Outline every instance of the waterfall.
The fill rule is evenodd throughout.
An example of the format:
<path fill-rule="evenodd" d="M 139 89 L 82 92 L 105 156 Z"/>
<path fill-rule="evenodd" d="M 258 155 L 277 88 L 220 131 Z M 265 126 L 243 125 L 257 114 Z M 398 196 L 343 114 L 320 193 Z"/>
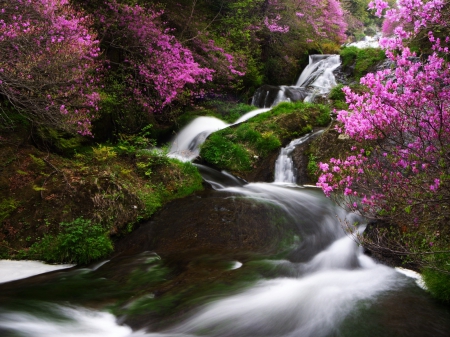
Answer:
<path fill-rule="evenodd" d="M 201 145 L 211 133 L 215 132 L 235 124 L 241 123 L 257 115 L 270 110 L 267 108 L 265 109 L 257 109 L 249 112 L 242 116 L 232 124 L 229 124 L 215 117 L 198 117 L 180 131 L 172 140 L 170 149 L 168 155 L 169 157 L 176 158 L 182 161 L 193 161 L 199 154 Z"/>
<path fill-rule="evenodd" d="M 252 100 L 252 105 L 260 107 L 272 107 L 282 102 L 289 102 L 300 101 L 313 102 L 315 95 L 326 95 L 337 84 L 333 72 L 339 67 L 341 63 L 339 55 L 311 55 L 309 58 L 309 64 L 302 72 L 297 82 L 294 86 L 273 86 L 265 85 L 259 88 L 255 93 Z"/>
<path fill-rule="evenodd" d="M 241 227 L 232 224 L 233 218 L 242 216 L 237 213 L 226 219 L 207 216 L 209 222 L 198 222 L 191 217 L 181 217 L 193 237 L 191 243 L 185 250 L 177 250 L 171 256 L 157 255 L 148 244 L 154 240 L 152 222 L 142 225 L 128 238 L 133 245 L 143 242 L 142 251 L 111 257 L 111 260 L 89 269 L 83 268 L 57 272 L 59 276 L 16 281 L 0 284 L 0 335 L 32 337 L 215 337 L 237 336 L 242 337 L 295 337 L 365 336 L 370 337 L 407 335 L 411 337 L 447 336 L 450 328 L 450 312 L 430 300 L 427 294 L 412 281 L 392 268 L 378 264 L 363 253 L 361 247 L 341 229 L 341 221 L 355 224 L 364 220 L 341 208 L 325 197 L 321 190 L 295 185 L 296 176 L 292 158 L 293 149 L 315 135 L 311 133 L 292 142 L 282 149 L 275 165 L 275 181 L 271 183 L 248 183 L 227 173 L 197 164 L 205 181 L 213 187 L 215 195 L 199 194 L 191 196 L 212 202 L 220 195 L 237 203 L 247 198 L 253 201 L 243 212 L 250 212 L 252 207 L 260 203 L 279 211 L 272 221 L 274 226 L 282 232 L 284 220 L 292 226 L 283 234 L 290 237 L 298 236 L 283 247 L 283 253 L 256 253 L 251 250 L 210 256 L 207 250 L 194 255 L 197 235 L 210 221 L 224 224 L 224 231 L 230 229 L 229 236 L 240 234 Z M 173 141 L 169 155 L 184 160 L 191 160 L 198 155 L 199 147 L 209 134 L 230 125 L 214 117 L 199 117 L 181 131 Z M 203 305 L 196 305 L 201 298 L 192 298 L 185 290 L 192 286 L 176 273 L 187 267 L 195 282 L 194 287 L 204 287 L 217 277 L 221 290 L 234 282 L 232 273 L 244 271 L 240 276 L 247 284 L 246 288 L 215 297 L 211 288 Z M 311 66 L 300 80 L 319 92 L 332 83 L 332 71 L 337 57 L 320 56 L 310 58 Z M 166 302 L 163 306 L 178 308 L 176 302 L 189 303 L 169 316 L 155 314 L 153 305 L 144 311 L 119 318 L 107 312 L 105 308 L 125 309 L 141 299 L 152 301 L 159 297 Z M 156 256 L 175 269 L 164 275 L 163 284 L 146 292 L 147 286 L 160 277 L 161 269 L 151 267 Z M 105 312 L 84 308 L 80 290 L 94 289 L 95 298 L 84 302 L 87 306 L 104 308 Z M 283 86 L 279 91 L 276 99 L 282 101 L 295 93 L 299 95 L 304 91 L 293 91 L 291 87 Z M 255 263 L 265 267 L 253 284 L 248 281 L 253 269 L 245 269 Z M 227 274 L 218 274 L 220 266 L 216 270 L 214 261 L 233 261 L 227 268 Z M 232 126 L 270 109 L 266 108 L 250 112 L 235 121 Z M 174 201 L 165 206 L 170 212 L 181 205 Z M 146 282 L 136 287 L 126 275 Z M 133 274 L 124 274 L 124 265 L 133 267 Z M 59 298 L 65 285 L 69 300 Z M 137 332 L 124 324 L 138 322 Z M 248 238 L 237 235 L 236 247 Z M 171 281 L 181 284 L 182 290 L 174 294 L 176 288 Z M 214 245 L 216 231 L 209 236 Z M 274 93 L 263 92 L 264 100 Z M 203 269 L 194 268 L 209 260 Z M 196 213 L 205 213 L 204 209 L 195 208 Z M 150 228 L 148 232 L 141 232 L 147 224 Z M 186 207 L 193 207 L 192 198 Z"/>
<path fill-rule="evenodd" d="M 292 158 L 292 152 L 294 151 L 295 147 L 303 143 L 315 135 L 324 131 L 320 131 L 316 133 L 310 133 L 298 139 L 292 141 L 285 147 L 281 149 L 278 157 L 275 164 L 275 183 L 295 184 L 297 179 L 296 172 Z"/>
<path fill-rule="evenodd" d="M 201 145 L 211 133 L 245 121 L 257 115 L 270 110 L 274 106 L 282 102 L 308 101 L 312 101 L 314 96 L 327 94 L 336 84 L 335 78 L 333 72 L 340 64 L 340 55 L 311 55 L 309 59 L 309 65 L 304 69 L 297 82 L 296 86 L 273 86 L 267 85 L 263 86 L 256 91 L 252 100 L 252 105 L 261 107 L 244 115 L 231 124 L 227 124 L 221 120 L 214 117 L 198 117 L 179 132 L 172 140 L 168 156 L 185 161 L 193 161 L 199 154 Z"/>

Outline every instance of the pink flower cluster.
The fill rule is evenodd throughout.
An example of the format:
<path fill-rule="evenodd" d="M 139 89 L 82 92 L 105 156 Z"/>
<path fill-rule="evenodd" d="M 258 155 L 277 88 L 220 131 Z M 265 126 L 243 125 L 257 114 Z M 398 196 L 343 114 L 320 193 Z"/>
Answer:
<path fill-rule="evenodd" d="M 339 111 L 337 119 L 343 124 L 339 130 L 353 139 L 366 145 L 363 149 L 351 148 L 358 153 L 343 160 L 331 159 L 329 164 L 320 163 L 321 174 L 318 184 L 328 196 L 333 192 L 343 195 L 342 200 L 350 209 L 357 210 L 369 216 L 375 216 L 394 207 L 393 201 L 408 205 L 418 205 L 420 199 L 439 192 L 444 182 L 448 182 L 448 171 L 450 166 L 450 69 L 448 61 L 449 53 L 447 45 L 449 38 L 444 41 L 435 37 L 432 29 L 428 33 L 428 39 L 434 52 L 425 58 L 420 58 L 406 46 L 406 40 L 425 30 L 448 25 L 440 16 L 444 3 L 440 0 L 433 0 L 426 2 L 418 0 L 398 0 L 398 9 L 387 9 L 386 16 L 387 20 L 399 23 L 392 38 L 383 38 L 382 43 L 387 55 L 395 63 L 395 68 L 368 74 L 360 82 L 370 90 L 359 94 L 351 91 L 348 87 L 343 88 L 350 109 Z M 376 9 L 379 15 L 388 8 L 384 1 L 377 0 L 371 3 L 371 8 Z"/>
<path fill-rule="evenodd" d="M 20 112 L 34 123 L 50 125 L 70 131 L 76 131 L 84 135 L 90 135 L 90 123 L 98 108 L 99 97 L 96 90 L 98 64 L 96 60 L 100 51 L 95 34 L 88 28 L 91 22 L 90 18 L 73 10 L 67 0 L 12 0 L 0 2 L 0 93 Z"/>
<path fill-rule="evenodd" d="M 204 83 L 212 80 L 213 69 L 203 68 L 195 61 L 192 52 L 181 44 L 160 21 L 161 12 L 157 12 L 138 5 L 121 5 L 114 1 L 109 4 L 110 10 L 113 13 L 106 25 L 120 25 L 121 29 L 114 31 L 122 35 L 115 37 L 122 40 L 127 54 L 127 62 L 133 75 L 129 77 L 129 86 L 137 102 L 149 112 L 157 112 L 177 99 L 186 89 L 188 85 L 194 86 L 199 83 Z"/>
<path fill-rule="evenodd" d="M 287 25 L 280 25 L 279 22 L 281 18 L 281 17 L 278 13 L 274 18 L 270 19 L 266 16 L 264 20 L 264 23 L 267 28 L 272 32 L 286 33 L 289 31 L 290 27 Z"/>

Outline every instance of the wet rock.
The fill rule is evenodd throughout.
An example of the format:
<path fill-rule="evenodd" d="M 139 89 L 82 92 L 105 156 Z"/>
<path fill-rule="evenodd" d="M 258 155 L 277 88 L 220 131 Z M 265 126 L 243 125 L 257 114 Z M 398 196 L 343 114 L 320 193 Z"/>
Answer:
<path fill-rule="evenodd" d="M 116 243 L 116 253 L 134 254 L 146 251 L 154 251 L 162 256 L 175 255 L 183 252 L 181 259 L 204 254 L 211 254 L 274 253 L 279 247 L 279 243 L 287 233 L 291 233 L 294 229 L 287 221 L 283 219 L 281 210 L 272 204 L 262 203 L 211 190 L 206 190 L 168 204 L 147 223 L 143 225 L 128 236 Z"/>
<path fill-rule="evenodd" d="M 255 93 L 251 104 L 260 108 L 270 107 L 274 105 L 280 101 L 285 101 L 289 100 L 291 102 L 303 101 L 307 97 L 308 93 L 307 89 L 303 87 L 293 86 L 282 86 L 262 85 Z"/>

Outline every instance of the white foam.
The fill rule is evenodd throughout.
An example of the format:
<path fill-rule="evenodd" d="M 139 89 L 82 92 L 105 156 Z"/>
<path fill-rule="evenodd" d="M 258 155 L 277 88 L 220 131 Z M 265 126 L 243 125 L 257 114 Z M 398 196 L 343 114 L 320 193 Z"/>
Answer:
<path fill-rule="evenodd" d="M 70 264 L 58 265 L 52 265 L 46 264 L 42 262 L 36 261 L 26 261 L 0 260 L 0 283 L 2 283 L 25 278 L 57 270 L 69 268 L 75 266 Z"/>
<path fill-rule="evenodd" d="M 241 262 L 237 261 L 235 261 L 230 269 L 231 270 L 233 270 L 241 268 L 243 264 Z"/>
<path fill-rule="evenodd" d="M 111 314 L 82 308 L 53 305 L 45 305 L 52 312 L 56 312 L 65 319 L 57 319 L 53 320 L 48 317 L 19 312 L 11 312 L 4 314 L 0 314 L 0 328 L 17 332 L 22 336 L 31 337 L 121 337 L 132 336 L 132 330 L 127 326 L 121 326 L 117 324 L 116 317 Z"/>
<path fill-rule="evenodd" d="M 416 280 L 416 284 L 421 288 L 425 290 L 429 289 L 427 288 L 423 279 L 422 275 L 414 271 L 407 269 L 399 267 L 396 267 L 395 270 L 400 273 L 408 277 L 412 278 Z"/>

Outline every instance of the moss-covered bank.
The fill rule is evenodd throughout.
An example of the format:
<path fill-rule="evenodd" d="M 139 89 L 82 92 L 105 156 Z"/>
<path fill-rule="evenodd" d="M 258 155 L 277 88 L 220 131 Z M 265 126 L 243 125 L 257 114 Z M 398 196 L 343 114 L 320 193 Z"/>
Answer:
<path fill-rule="evenodd" d="M 0 140 L 0 258 L 21 258 L 40 259 L 52 262 L 71 262 L 86 263 L 110 252 L 112 248 L 110 240 L 130 232 L 137 223 L 148 218 L 165 203 L 176 198 L 183 197 L 202 188 L 202 179 L 195 167 L 189 163 L 184 163 L 169 158 L 157 151 L 144 150 L 148 143 L 145 137 L 140 136 L 124 138 L 115 145 L 97 145 L 80 147 L 71 155 L 62 155 L 38 149 L 22 136 L 12 133 L 2 133 Z"/>
<path fill-rule="evenodd" d="M 246 122 L 222 130 L 211 135 L 202 146 L 200 155 L 202 160 L 209 164 L 228 171 L 245 178 L 251 177 L 253 171 L 267 159 L 277 153 L 280 147 L 292 140 L 312 131 L 314 127 L 325 126 L 330 122 L 330 109 L 323 105 L 297 102 L 295 103 L 282 103 L 271 110 L 256 116 Z"/>

